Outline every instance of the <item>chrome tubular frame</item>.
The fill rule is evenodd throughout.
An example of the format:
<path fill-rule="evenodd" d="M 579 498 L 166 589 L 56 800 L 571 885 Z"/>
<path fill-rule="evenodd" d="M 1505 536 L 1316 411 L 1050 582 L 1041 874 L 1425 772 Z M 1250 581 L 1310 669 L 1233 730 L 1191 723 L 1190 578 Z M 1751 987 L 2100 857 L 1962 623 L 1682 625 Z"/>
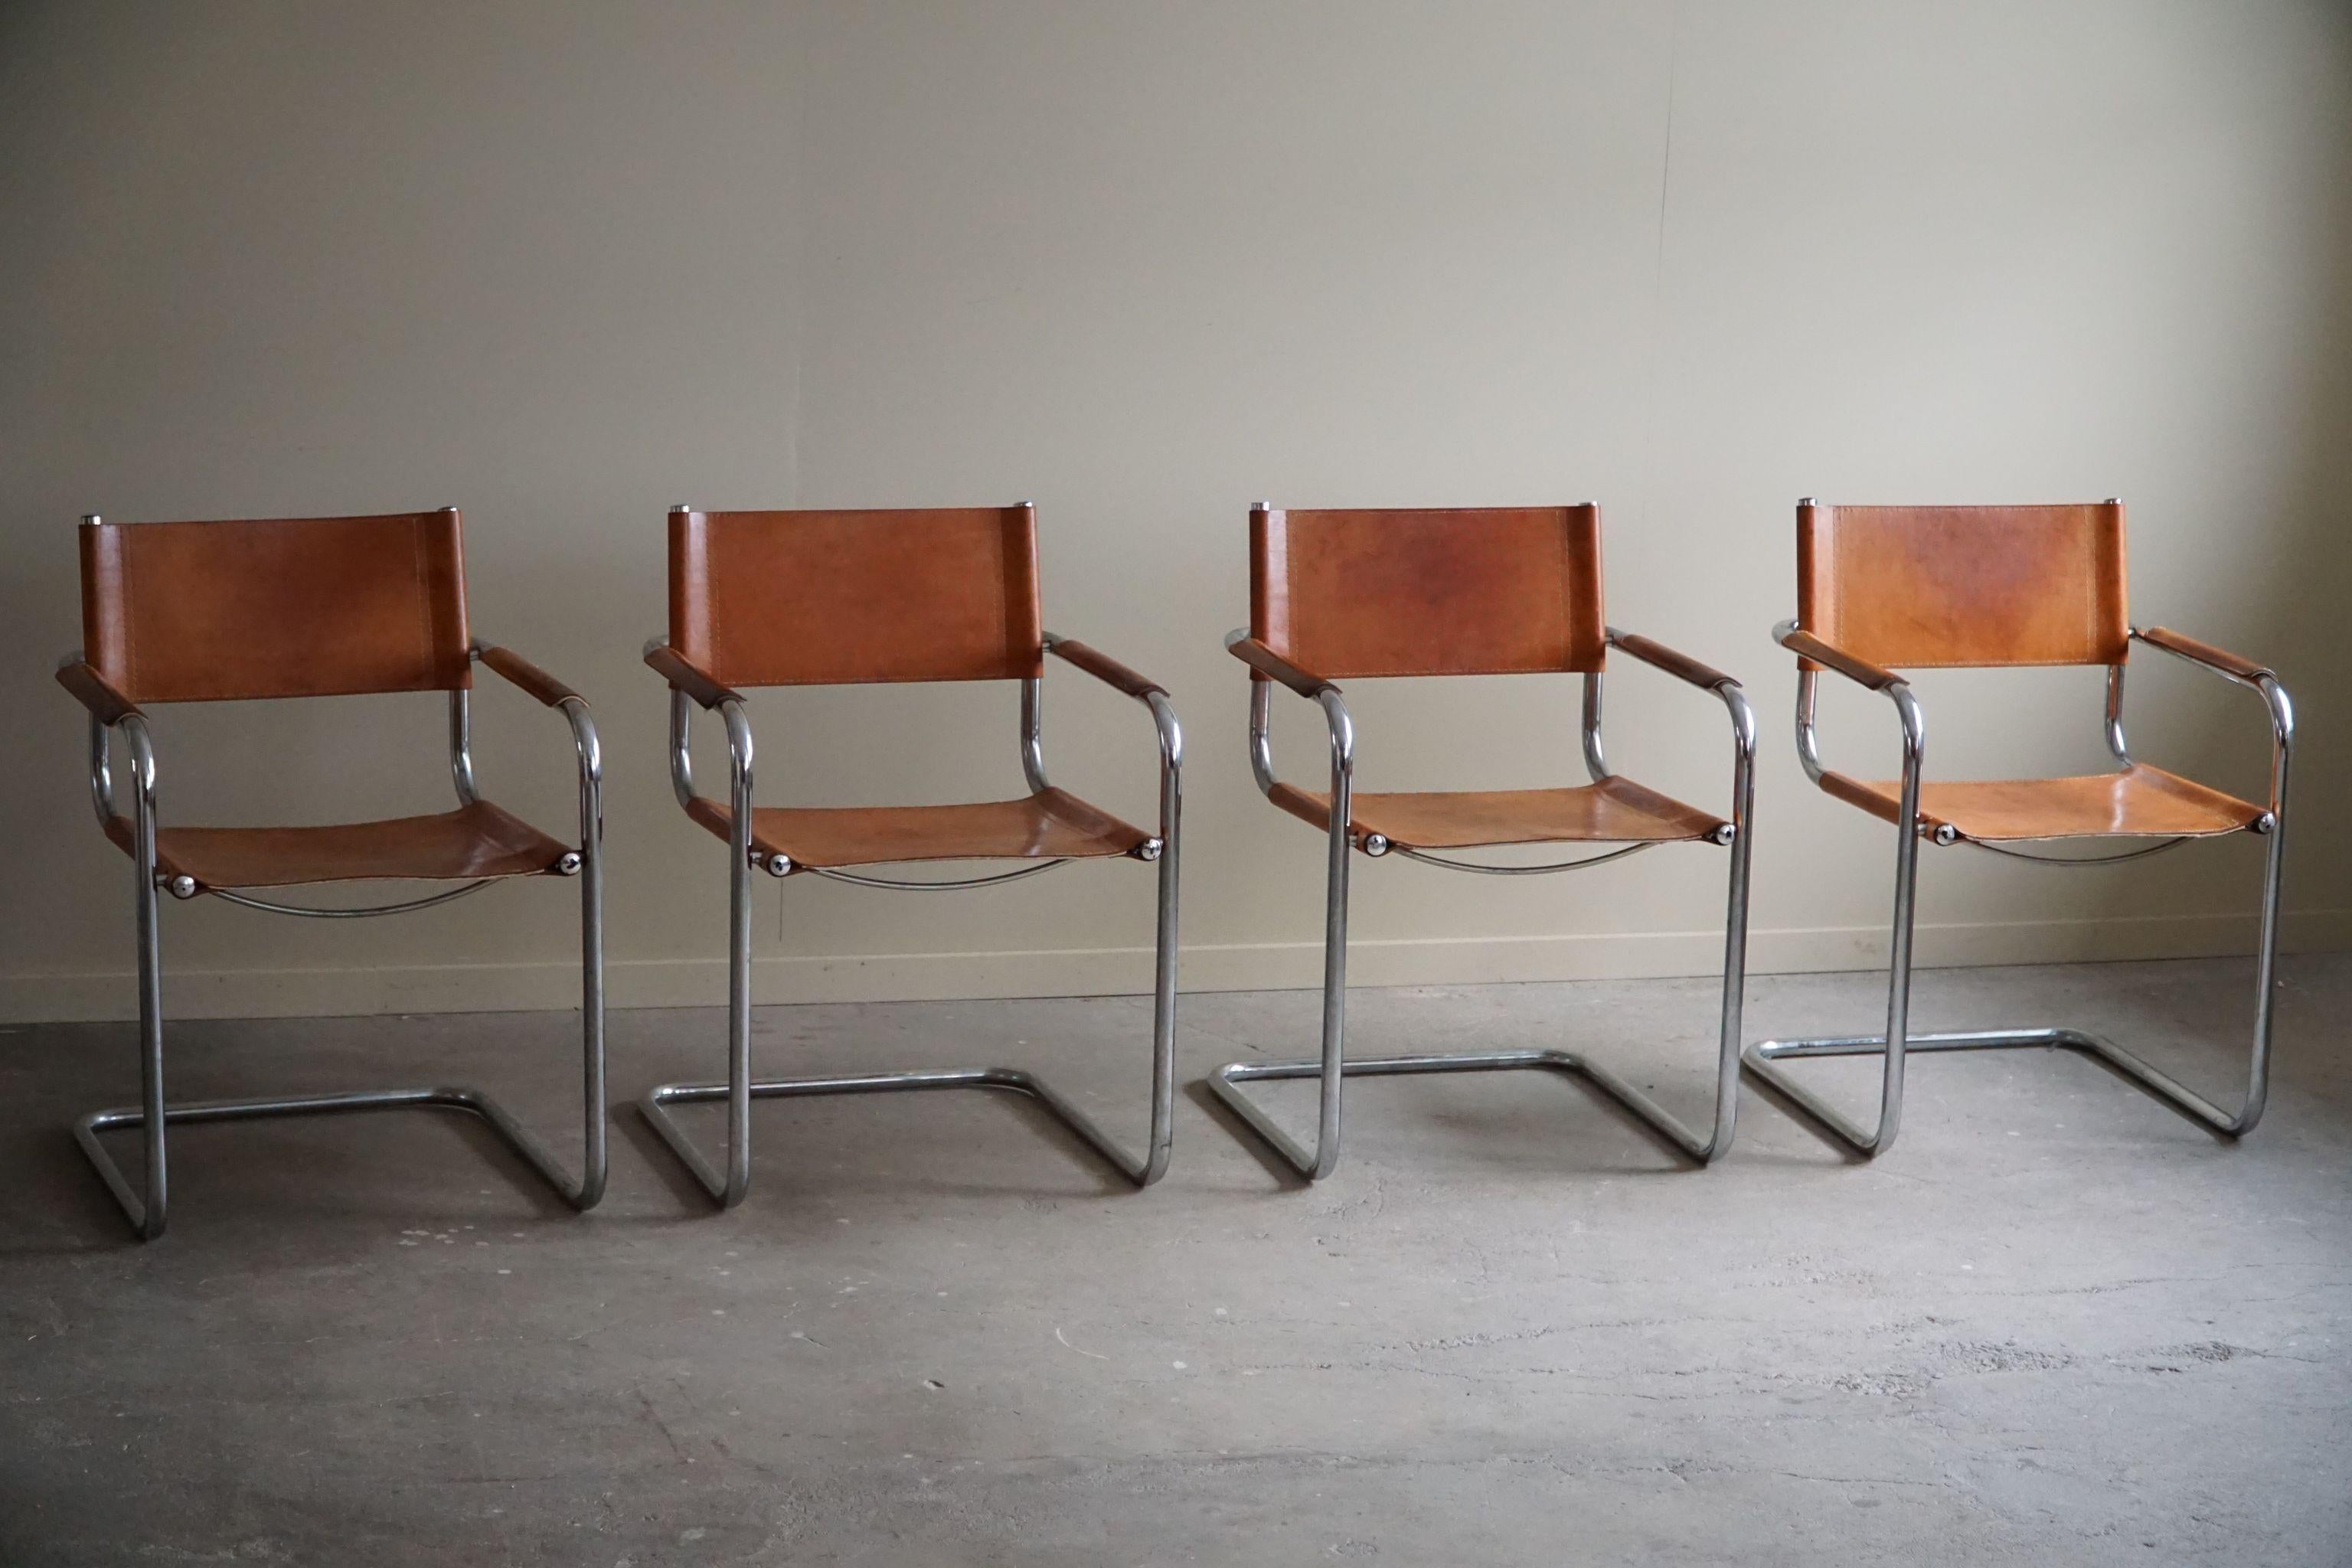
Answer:
<path fill-rule="evenodd" d="M 730 754 L 730 831 L 728 1077 L 724 1082 L 664 1084 L 650 1090 L 638 1103 L 646 1120 L 721 1209 L 741 1203 L 751 1179 L 750 1110 L 752 1100 L 971 1088 L 1024 1095 L 1043 1107 L 1138 1188 L 1150 1186 L 1166 1172 L 1172 1143 L 1182 755 L 1181 728 L 1165 693 L 1154 689 L 1142 698 L 1153 719 L 1160 749 L 1160 834 L 1139 847 L 1133 858 L 1158 862 L 1157 927 L 1150 1131 L 1144 1153 L 1132 1153 L 1041 1077 L 1024 1069 L 999 1067 L 903 1070 L 790 1079 L 754 1079 L 751 1061 L 751 915 L 752 872 L 758 868 L 780 879 L 800 869 L 839 881 L 889 890 L 956 890 L 1018 879 L 1067 862 L 1055 860 L 993 876 L 929 883 L 869 877 L 793 864 L 781 856 L 762 862 L 751 847 L 754 742 L 744 703 L 732 697 L 719 704 Z M 698 1148 L 669 1111 L 672 1105 L 719 1102 L 728 1105 L 723 1171 Z M 1047 787 L 1042 740 L 1042 679 L 1023 681 L 1020 747 L 1024 777 L 1034 791 Z M 670 761 L 673 787 L 682 805 L 695 799 L 689 749 L 692 704 L 684 692 L 671 691 Z M 1060 639 L 1047 632 L 1044 646 L 1050 652 Z"/>
<path fill-rule="evenodd" d="M 2252 1131 L 2263 1114 L 2267 1094 L 2288 775 L 2294 732 L 2293 707 L 2283 687 L 2268 670 L 2251 679 L 2157 643 L 2146 644 L 2262 694 L 2273 719 L 2273 762 L 2270 810 L 2252 829 L 2269 838 L 2257 958 L 2257 995 L 2248 1087 L 2242 1108 L 2232 1115 L 2105 1037 L 2073 1028 L 2048 1026 L 1914 1035 L 1907 1028 L 1918 843 L 1927 832 L 1917 813 L 1924 759 L 1924 714 L 1906 680 L 1884 688 L 1896 708 L 1905 737 L 1900 815 L 1913 830 L 1898 832 L 1886 1029 L 1885 1034 L 1760 1041 L 1746 1047 L 1743 1064 L 1758 1079 L 1862 1158 L 1874 1157 L 1891 1147 L 1899 1130 L 1906 1056 L 1910 1051 L 2032 1047 L 2069 1049 L 2092 1057 L 2210 1132 L 2232 1140 Z M 1780 1063 L 1798 1058 L 1879 1055 L 1884 1062 L 1877 1124 L 1866 1130 L 1798 1083 Z M 1809 773 L 1818 783 L 1822 773 L 1812 737 L 1816 670 L 1801 671 L 1797 709 L 1798 750 Z M 2120 764 L 2130 765 L 2123 723 L 2124 668 L 2109 667 L 2104 727 L 2107 748 Z M 2096 865 L 2137 858 L 2177 847 L 2178 839 L 2113 856 L 2063 860 L 1982 844 L 2016 858 L 2057 865 Z M 1784 645 L 1798 628 L 1793 619 L 1776 626 L 1773 637 Z M 1954 843 L 1958 836 L 1947 828 L 1936 834 L 1938 843 Z"/>
<path fill-rule="evenodd" d="M 460 805 L 473 804 L 479 799 L 475 776 L 471 747 L 470 689 L 460 688 L 448 692 L 448 723 L 451 774 Z"/>
<path fill-rule="evenodd" d="M 154 758 L 146 721 L 135 713 L 117 722 L 131 755 L 133 782 L 132 849 L 142 1090 L 142 1105 L 92 1111 L 74 1123 L 76 1140 L 142 1241 L 163 1235 L 168 1215 L 167 1125 L 427 1106 L 478 1116 L 576 1210 L 585 1212 L 601 1200 L 607 1180 L 604 992 L 601 757 L 593 721 L 583 700 L 572 696 L 562 702 L 578 755 L 582 851 L 565 863 L 582 879 L 583 1171 L 575 1180 L 545 1144 L 488 1095 L 470 1086 L 433 1086 L 167 1104 L 163 1093 L 162 974 Z M 171 889 L 184 899 L 204 890 L 247 907 L 283 914 L 356 918 L 426 907 L 476 891 L 479 882 L 424 899 L 382 907 L 338 910 L 280 905 L 219 889 L 200 889 L 184 879 Z M 469 715 L 462 690 L 450 700 L 451 771 L 462 803 L 474 800 Z M 91 721 L 91 796 L 102 824 L 116 816 L 107 727 Z M 142 1131 L 145 1157 L 144 1181 L 134 1188 L 99 1135 L 127 1127 Z"/>
<path fill-rule="evenodd" d="M 1399 845 L 1391 845 L 1381 853 L 1394 853 L 1410 859 L 1452 870 L 1484 875 L 1507 876 L 1545 875 L 1587 868 L 1622 859 L 1656 847 L 1654 842 L 1639 842 L 1591 856 L 1563 861 L 1528 865 L 1492 865 L 1453 859 Z"/>
<path fill-rule="evenodd" d="M 1685 1158 L 1703 1166 L 1729 1150 L 1737 1110 L 1748 898 L 1756 727 L 1752 708 L 1736 680 L 1701 684 L 1726 703 L 1734 734 L 1733 816 L 1729 833 L 1711 841 L 1729 847 L 1724 978 L 1720 1006 L 1714 1119 L 1704 1139 L 1624 1079 L 1580 1053 L 1553 1049 L 1418 1055 L 1348 1060 L 1344 1049 L 1347 942 L 1355 740 L 1352 723 L 1339 688 L 1327 683 L 1315 694 L 1329 731 L 1330 770 L 1321 1053 L 1318 1060 L 1228 1063 L 1213 1073 L 1208 1086 L 1223 1104 L 1305 1179 L 1318 1181 L 1336 1170 L 1340 1150 L 1342 1082 L 1349 1077 L 1541 1068 L 1584 1079 Z M 1317 1133 L 1311 1151 L 1284 1131 L 1242 1087 L 1252 1081 L 1317 1079 L 1319 1089 Z M 1375 858 L 1392 851 L 1449 869 L 1508 874 L 1531 874 L 1583 868 L 1651 847 L 1638 844 L 1580 860 L 1534 867 L 1498 867 L 1455 861 L 1393 846 L 1373 835 L 1364 847 Z M 1272 680 L 1252 679 L 1250 733 L 1252 771 L 1261 791 L 1270 795 L 1276 784 L 1271 742 Z M 1601 680 L 1595 671 L 1584 676 L 1581 750 L 1593 780 L 1607 776 L 1601 732 Z M 1227 637 L 1228 647 L 1249 635 L 1239 629 Z M 1612 647 L 1622 634 L 1609 630 Z"/>

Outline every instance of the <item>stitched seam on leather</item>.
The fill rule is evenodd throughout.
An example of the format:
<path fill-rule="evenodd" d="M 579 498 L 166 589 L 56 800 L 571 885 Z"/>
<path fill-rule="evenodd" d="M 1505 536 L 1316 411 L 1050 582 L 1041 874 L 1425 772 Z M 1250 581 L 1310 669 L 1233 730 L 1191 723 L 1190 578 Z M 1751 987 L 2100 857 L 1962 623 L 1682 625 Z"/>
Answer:
<path fill-rule="evenodd" d="M 1558 587 L 1561 668 L 1575 662 L 1576 656 L 1574 618 L 1571 605 L 1572 574 L 1570 529 L 1564 514 L 1559 518 L 1556 531 L 1559 563 Z"/>
<path fill-rule="evenodd" d="M 2099 612 L 2098 596 L 2098 582 L 2100 574 L 2100 531 L 2095 520 L 2084 531 L 2086 562 L 2083 589 L 2084 626 L 2087 640 L 2096 649 L 2104 631 L 2104 620 Z"/>
<path fill-rule="evenodd" d="M 709 649 L 713 677 L 723 681 L 728 678 L 717 672 L 728 668 L 730 649 L 721 633 L 726 620 L 717 612 L 716 589 L 718 551 L 714 520 L 707 518 L 700 537 L 698 593 L 689 587 L 689 603 L 698 608 L 702 632 Z"/>
<path fill-rule="evenodd" d="M 120 590 L 115 609 L 120 618 L 125 673 L 132 679 L 131 689 L 135 690 L 137 676 L 135 631 L 136 617 L 131 603 L 131 542 L 128 536 L 119 536 L 117 577 Z"/>
<path fill-rule="evenodd" d="M 1810 572 L 1814 626 L 1802 627 L 1827 641 L 1837 643 L 1836 591 L 1838 576 L 1838 531 L 1832 517 L 1824 518 L 1817 510 L 1813 523 Z"/>

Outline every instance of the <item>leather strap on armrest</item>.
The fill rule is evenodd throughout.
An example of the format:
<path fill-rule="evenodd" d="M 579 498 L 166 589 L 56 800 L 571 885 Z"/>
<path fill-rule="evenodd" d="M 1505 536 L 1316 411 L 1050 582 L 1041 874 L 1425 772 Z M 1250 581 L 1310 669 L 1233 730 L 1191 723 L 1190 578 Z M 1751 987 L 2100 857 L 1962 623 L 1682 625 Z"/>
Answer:
<path fill-rule="evenodd" d="M 2267 676 L 2275 679 L 2275 673 L 2268 668 L 2213 646 L 2161 626 L 2137 629 L 2136 636 L 2151 645 L 2249 681 Z"/>
<path fill-rule="evenodd" d="M 1781 645 L 1804 658 L 1834 670 L 1873 690 L 1883 690 L 1904 683 L 1901 677 L 1838 648 L 1801 629 L 1792 629 L 1780 637 Z"/>
<path fill-rule="evenodd" d="M 1262 642 L 1253 637 L 1242 637 L 1227 643 L 1228 651 L 1246 664 L 1260 677 L 1276 680 L 1300 695 L 1312 700 L 1334 684 L 1297 667 L 1275 653 Z"/>
<path fill-rule="evenodd" d="M 476 645 L 476 656 L 481 663 L 545 705 L 557 706 L 567 700 L 583 700 L 578 693 L 520 655 L 501 647 Z"/>
<path fill-rule="evenodd" d="M 94 667 L 86 662 L 75 662 L 61 666 L 55 674 L 58 683 L 81 702 L 101 724 L 111 726 L 124 718 L 141 714 L 141 710 L 126 697 L 106 681 Z"/>
<path fill-rule="evenodd" d="M 1739 685 L 1733 678 L 1646 637 L 1612 630 L 1609 635 L 1611 645 L 1693 685 L 1711 688 Z"/>
<path fill-rule="evenodd" d="M 645 663 L 666 679 L 673 689 L 684 693 L 704 709 L 715 709 L 728 700 L 740 700 L 740 694 L 720 684 L 667 646 L 658 644 L 646 649 Z"/>
<path fill-rule="evenodd" d="M 1078 641 L 1048 636 L 1045 645 L 1047 650 L 1129 696 L 1139 700 L 1155 692 L 1166 696 L 1165 689 L 1121 663 Z"/>

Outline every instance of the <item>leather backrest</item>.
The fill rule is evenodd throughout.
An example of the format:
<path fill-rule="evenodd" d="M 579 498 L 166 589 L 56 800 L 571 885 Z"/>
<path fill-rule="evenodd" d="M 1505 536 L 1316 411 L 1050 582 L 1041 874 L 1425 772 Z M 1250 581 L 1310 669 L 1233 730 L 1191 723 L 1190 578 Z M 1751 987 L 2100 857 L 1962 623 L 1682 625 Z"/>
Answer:
<path fill-rule="evenodd" d="M 1318 677 L 1332 678 L 1597 670 L 1606 653 L 1596 505 L 1548 508 L 1252 510 L 1252 636 Z"/>
<path fill-rule="evenodd" d="M 2089 504 L 1948 507 L 1833 506 L 1801 503 L 1798 510 L 1799 625 L 1848 653 L 1888 668 L 2123 663 L 2128 644 L 2124 510 L 2119 501 Z"/>
<path fill-rule="evenodd" d="M 1041 675 L 1043 659 L 1034 510 L 1022 507 L 880 510 L 674 511 L 669 515 L 670 647 L 725 685 L 744 686 L 1018 679 Z"/>
<path fill-rule="evenodd" d="M 79 529 L 85 658 L 135 703 L 252 699 L 459 689 L 471 683 L 459 513 L 446 509 L 432 512 L 341 518 L 83 524 Z"/>

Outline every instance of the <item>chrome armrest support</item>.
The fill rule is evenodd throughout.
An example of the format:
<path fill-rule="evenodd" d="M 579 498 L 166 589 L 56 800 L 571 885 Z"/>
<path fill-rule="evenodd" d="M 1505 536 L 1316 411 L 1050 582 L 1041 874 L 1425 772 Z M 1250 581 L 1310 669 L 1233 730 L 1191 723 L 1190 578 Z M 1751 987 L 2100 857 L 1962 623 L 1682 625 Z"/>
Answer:
<path fill-rule="evenodd" d="M 736 765 L 748 774 L 751 750 L 750 731 L 740 694 L 709 682 L 670 652 L 664 638 L 653 637 L 644 644 L 645 661 L 666 678 L 669 690 L 669 772 L 675 797 L 682 808 L 691 807 L 697 796 L 691 757 L 691 726 L 693 707 L 700 705 L 719 710 L 725 719 Z"/>
<path fill-rule="evenodd" d="M 754 808 L 753 766 L 754 750 L 752 733 L 743 699 L 730 693 L 718 707 L 727 731 L 730 757 L 730 847 L 740 867 L 752 862 L 751 839 Z M 779 878 L 792 870 L 792 864 L 781 854 L 763 868 Z"/>
<path fill-rule="evenodd" d="M 150 731 L 143 715 L 133 714 L 125 717 L 114 726 L 123 736 L 130 753 L 131 779 L 136 805 L 134 818 L 142 814 L 151 825 L 153 817 L 156 785 L 156 767 Z"/>
<path fill-rule="evenodd" d="M 748 785 L 751 773 L 755 749 L 746 707 L 740 697 L 730 697 L 720 705 L 720 714 L 727 731 L 730 761 L 730 782 L 740 791 Z"/>
<path fill-rule="evenodd" d="M 1352 723 L 1340 689 L 1329 681 L 1297 682 L 1280 682 L 1313 699 L 1322 710 L 1329 731 L 1335 793 L 1339 780 L 1352 777 L 1354 738 Z M 1253 774 L 1262 793 L 1270 795 L 1278 782 L 1274 767 L 1271 745 L 1271 693 L 1275 679 L 1253 679 L 1250 726 L 1250 752 Z M 1230 651 L 1251 640 L 1247 629 L 1237 629 L 1228 634 L 1223 643 Z"/>
<path fill-rule="evenodd" d="M 470 690 L 461 688 L 448 692 L 448 732 L 450 770 L 457 795 L 461 805 L 475 804 L 479 798 L 471 751 Z"/>
<path fill-rule="evenodd" d="M 2273 672 L 2159 628 L 2131 627 L 2130 638 L 2259 694 L 2269 711 L 2273 734 L 2273 762 L 2270 806 L 2273 826 L 2284 809 L 2294 734 L 2294 719 L 2292 700 Z M 2121 667 L 2116 667 L 2114 683 L 2119 693 Z"/>
<path fill-rule="evenodd" d="M 1044 634 L 1044 647 L 1126 695 L 1135 698 L 1150 710 L 1165 770 L 1181 766 L 1181 732 L 1165 689 L 1116 665 L 1110 665 L 1111 674 L 1098 665 L 1108 664 L 1081 645 L 1049 631 Z M 1072 649 L 1082 650 L 1087 657 L 1074 657 Z M 1042 776 L 1042 750 L 1038 755 L 1038 769 Z M 1024 729 L 1034 735 L 1034 727 L 1024 722 Z M 1029 706 L 1024 700 L 1024 719 Z"/>
<path fill-rule="evenodd" d="M 1048 631 L 1043 637 L 1045 648 L 1118 691 L 1145 704 L 1151 716 L 1159 746 L 1161 781 L 1158 855 L 1173 839 L 1180 805 L 1182 735 L 1175 712 L 1165 689 L 1083 645 Z M 1041 733 L 1042 681 L 1033 680 L 1024 682 L 1024 768 L 1034 790 L 1045 788 Z"/>
<path fill-rule="evenodd" d="M 669 771 L 675 796 L 681 807 L 689 807 L 696 797 L 690 747 L 693 704 L 684 692 L 674 689 L 669 694 Z"/>
<path fill-rule="evenodd" d="M 88 723 L 90 778 L 89 786 L 93 809 L 101 826 L 107 826 L 119 814 L 114 798 L 109 728 L 93 716 Z"/>
<path fill-rule="evenodd" d="M 1659 669 L 1696 689 L 1712 692 L 1725 704 L 1733 732 L 1735 745 L 1732 824 L 1734 836 L 1745 833 L 1752 808 L 1753 770 L 1757 742 L 1757 725 L 1754 710 L 1738 680 L 1642 636 L 1610 627 L 1604 629 L 1608 646 Z M 1588 707 L 1598 707 L 1590 695 L 1592 689 L 1588 685 Z M 1596 759 L 1588 752 L 1588 766 Z"/>
<path fill-rule="evenodd" d="M 1580 740 L 1583 759 L 1591 780 L 1596 784 L 1608 775 L 1601 734 L 1603 702 L 1602 672 L 1596 669 L 1582 674 L 1582 691 Z"/>
<path fill-rule="evenodd" d="M 84 651 L 76 648 L 61 656 L 56 663 L 61 680 L 87 708 L 90 796 L 95 815 L 102 828 L 122 816 L 116 798 L 110 742 L 113 731 L 121 731 L 131 753 L 132 776 L 146 812 L 152 820 L 155 774 L 152 738 L 143 711 L 108 689 L 98 695 L 113 700 L 100 702 L 64 674 L 84 665 Z"/>
<path fill-rule="evenodd" d="M 1024 781 L 1033 794 L 1042 793 L 1051 786 L 1045 766 L 1042 733 L 1043 677 L 1029 677 L 1022 681 L 1021 731 L 1021 762 Z"/>
<path fill-rule="evenodd" d="M 670 692 L 669 770 L 674 794 L 682 807 L 690 807 L 697 797 L 690 747 L 693 700 L 686 691 L 673 687 Z M 730 798 L 748 795 L 755 748 L 744 699 L 730 690 L 717 706 L 728 735 L 730 761 Z M 738 824 L 739 829 L 748 830 L 748 821 Z"/>
<path fill-rule="evenodd" d="M 589 708 L 584 700 L 573 695 L 557 705 L 562 709 L 572 731 L 578 760 L 581 824 L 584 854 L 591 844 L 601 846 L 602 828 L 601 796 L 602 769 L 601 744 Z"/>
<path fill-rule="evenodd" d="M 1903 813 L 1916 828 L 1918 788 L 1924 759 L 1925 713 L 1906 680 L 1840 651 L 1801 629 L 1793 619 L 1778 624 L 1772 635 L 1777 642 L 1823 668 L 1833 669 L 1866 689 L 1885 694 L 1895 706 L 1902 727 L 1904 749 Z M 1800 759 L 1810 778 L 1818 784 L 1824 777 L 1814 725 L 1819 669 L 1801 669 L 1795 717 L 1796 740 Z"/>
<path fill-rule="evenodd" d="M 1818 670 L 1800 670 L 1795 710 L 1795 741 L 1801 764 L 1811 781 L 1819 786 L 1826 772 L 1820 758 L 1816 724 L 1818 696 Z"/>
<path fill-rule="evenodd" d="M 602 773 L 601 743 L 588 702 L 576 693 L 553 682 L 532 666 L 520 664 L 536 680 L 519 679 L 511 669 L 500 667 L 514 656 L 496 661 L 484 658 L 484 654 L 499 650 L 476 640 L 468 656 L 545 705 L 561 709 L 570 729 L 576 754 L 581 847 L 577 859 L 567 855 L 564 864 L 567 871 L 579 869 L 582 863 L 593 868 L 599 859 L 603 826 L 601 798 Z M 461 801 L 470 804 L 478 799 L 470 749 L 470 705 L 463 689 L 450 693 L 451 766 Z"/>
<path fill-rule="evenodd" d="M 2128 768 L 2132 765 L 2123 722 L 2126 666 L 2118 663 L 2108 667 L 2105 692 L 2104 731 L 2107 748 L 2119 767 Z"/>
<path fill-rule="evenodd" d="M 1747 701 L 1741 683 L 1730 676 L 1680 655 L 1649 638 L 1611 627 L 1606 628 L 1607 644 L 1697 689 L 1713 692 L 1725 702 L 1732 721 L 1738 749 L 1752 754 L 1755 744 L 1755 725 L 1752 706 Z"/>

